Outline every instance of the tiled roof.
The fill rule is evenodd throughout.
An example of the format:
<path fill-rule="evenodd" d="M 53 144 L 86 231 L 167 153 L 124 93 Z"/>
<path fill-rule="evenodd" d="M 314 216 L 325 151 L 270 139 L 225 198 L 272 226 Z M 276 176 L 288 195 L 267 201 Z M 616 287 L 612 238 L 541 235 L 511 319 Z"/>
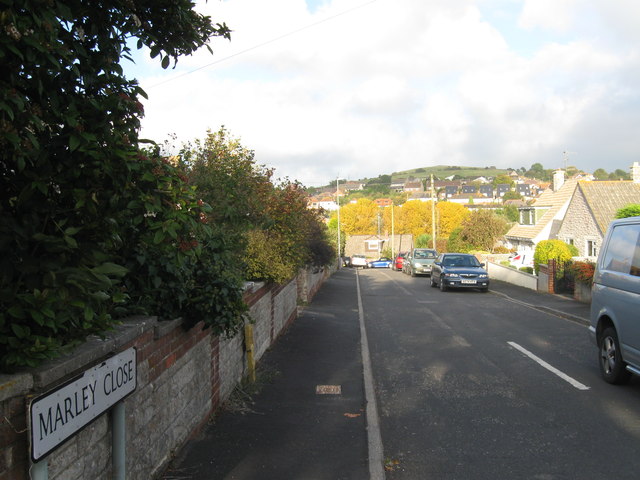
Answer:
<path fill-rule="evenodd" d="M 548 190 L 544 191 L 535 201 L 531 206 L 538 207 L 548 207 L 548 210 L 537 221 L 535 225 L 516 225 L 510 229 L 506 236 L 528 239 L 533 239 L 553 220 L 556 215 L 571 199 L 576 188 L 578 181 L 574 179 L 568 179 L 558 191 Z"/>
<path fill-rule="evenodd" d="M 640 204 L 640 184 L 629 181 L 580 181 L 577 186 L 583 194 L 589 207 L 593 214 L 598 226 L 603 234 L 611 220 L 613 220 L 617 211 L 629 204 Z"/>

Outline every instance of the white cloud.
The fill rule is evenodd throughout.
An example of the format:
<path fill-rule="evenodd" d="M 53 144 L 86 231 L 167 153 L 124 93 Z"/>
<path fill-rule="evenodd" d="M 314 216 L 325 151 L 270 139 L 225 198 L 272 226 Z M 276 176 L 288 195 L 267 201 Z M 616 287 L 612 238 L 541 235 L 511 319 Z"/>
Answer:
<path fill-rule="evenodd" d="M 519 25 L 524 28 L 529 29 L 539 28 L 562 32 L 568 31 L 573 25 L 576 19 L 575 14 L 575 8 L 579 0 L 525 0 L 521 16 L 519 20 Z"/>
<path fill-rule="evenodd" d="M 338 175 L 359 178 L 435 164 L 489 165 L 518 167 L 540 162 L 548 168 L 560 166 L 562 150 L 576 151 L 573 160 L 580 167 L 591 171 L 601 165 L 603 148 L 593 148 L 593 132 L 600 119 L 606 119 L 597 136 L 603 143 L 609 138 L 607 166 L 626 169 L 640 154 L 640 148 L 624 139 L 636 137 L 632 127 L 638 124 L 640 101 L 636 86 L 640 76 L 640 55 L 627 40 L 637 34 L 640 18 L 622 15 L 620 3 L 636 8 L 632 2 L 615 2 L 616 6 L 585 9 L 585 0 L 528 0 L 522 4 L 509 0 L 459 0 L 450 2 L 415 0 L 332 0 L 310 13 L 303 0 L 228 0 L 203 4 L 214 21 L 224 21 L 234 30 L 231 43 L 216 38 L 213 57 L 203 51 L 179 61 L 177 70 L 166 72 L 143 61 L 141 84 L 149 93 L 142 135 L 162 141 L 169 132 L 185 140 L 203 136 L 207 128 L 216 129 L 223 124 L 248 147 L 256 151 L 256 161 L 276 167 L 278 175 L 297 178 L 308 184 L 325 183 Z M 535 50 L 525 57 L 518 42 L 535 36 Z M 512 25 L 494 24 L 496 18 L 504 20 L 514 10 Z M 180 78 L 160 84 L 169 77 L 182 74 Z"/>

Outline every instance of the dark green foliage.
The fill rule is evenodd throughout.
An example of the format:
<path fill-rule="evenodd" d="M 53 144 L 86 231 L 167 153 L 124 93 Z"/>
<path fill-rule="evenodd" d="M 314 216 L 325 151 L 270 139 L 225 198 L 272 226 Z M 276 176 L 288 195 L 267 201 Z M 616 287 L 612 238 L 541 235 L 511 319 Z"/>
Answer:
<path fill-rule="evenodd" d="M 167 295 L 196 255 L 173 255 L 181 239 L 192 241 L 189 229 L 197 217 L 183 225 L 184 218 L 168 200 L 178 198 L 176 172 L 167 171 L 155 161 L 142 158 L 137 149 L 139 120 L 143 113 L 138 98 L 145 95 L 135 82 L 125 78 L 119 61 L 129 57 L 128 38 L 139 37 L 138 47 L 146 44 L 165 67 L 183 53 L 187 55 L 216 35 L 228 37 L 229 31 L 224 25 L 212 26 L 210 19 L 194 12 L 190 0 L 145 0 L 133 2 L 65 1 L 5 1 L 0 16 L 0 60 L 3 74 L 0 78 L 0 310 L 0 368 L 5 370 L 24 365 L 33 365 L 92 334 L 99 334 L 111 328 L 116 318 L 134 308 L 144 312 L 151 306 L 139 283 L 148 281 Z M 188 300 L 184 292 L 178 292 L 177 304 Z M 141 272 L 150 274 L 148 279 L 133 278 Z M 157 217 L 144 216 L 154 210 Z"/>

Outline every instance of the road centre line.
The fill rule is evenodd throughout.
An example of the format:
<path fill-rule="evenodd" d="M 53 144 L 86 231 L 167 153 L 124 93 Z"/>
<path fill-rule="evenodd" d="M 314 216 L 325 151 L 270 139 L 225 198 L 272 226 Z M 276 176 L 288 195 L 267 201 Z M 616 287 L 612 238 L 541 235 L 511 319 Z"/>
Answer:
<path fill-rule="evenodd" d="M 556 375 L 570 384 L 577 389 L 582 390 L 589 390 L 589 387 L 581 383 L 554 367 L 523 347 L 518 344 L 514 342 L 509 341 L 508 344 L 514 348 L 518 350 L 530 358 L 543 367 Z"/>
<path fill-rule="evenodd" d="M 359 320 L 361 336 L 361 354 L 363 366 L 364 387 L 365 391 L 366 409 L 367 428 L 369 459 L 369 466 L 370 480 L 384 480 L 385 474 L 383 468 L 383 449 L 378 411 L 374 387 L 373 373 L 364 318 L 364 313 L 359 278 L 358 270 L 356 270 L 356 281 L 358 302 Z"/>

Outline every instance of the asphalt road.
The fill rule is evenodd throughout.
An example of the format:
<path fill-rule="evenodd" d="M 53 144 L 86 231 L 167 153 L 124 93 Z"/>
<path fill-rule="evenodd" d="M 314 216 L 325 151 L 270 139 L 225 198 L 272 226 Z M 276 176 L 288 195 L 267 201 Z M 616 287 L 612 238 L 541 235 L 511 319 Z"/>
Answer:
<path fill-rule="evenodd" d="M 500 295 L 475 291 L 441 291 L 429 287 L 429 277 L 414 278 L 388 269 L 359 270 L 357 274 L 368 340 L 387 479 L 469 480 L 478 479 L 640 479 L 640 379 L 634 378 L 628 386 L 616 387 L 604 383 L 599 377 L 594 346 L 590 343 L 585 326 L 511 301 Z"/>

